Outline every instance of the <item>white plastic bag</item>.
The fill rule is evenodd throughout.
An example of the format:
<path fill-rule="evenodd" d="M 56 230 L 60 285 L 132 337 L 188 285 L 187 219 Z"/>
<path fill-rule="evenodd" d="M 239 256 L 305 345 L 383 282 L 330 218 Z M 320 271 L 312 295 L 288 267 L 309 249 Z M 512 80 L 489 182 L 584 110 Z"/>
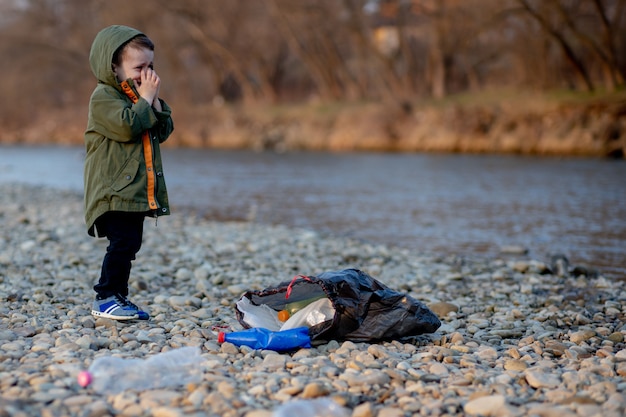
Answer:
<path fill-rule="evenodd" d="M 243 313 L 243 319 L 251 328 L 264 328 L 273 331 L 280 331 L 283 323 L 278 320 L 277 312 L 270 307 L 264 304 L 258 306 L 251 303 L 251 301 L 246 297 L 242 297 L 236 304 L 239 311 Z"/>

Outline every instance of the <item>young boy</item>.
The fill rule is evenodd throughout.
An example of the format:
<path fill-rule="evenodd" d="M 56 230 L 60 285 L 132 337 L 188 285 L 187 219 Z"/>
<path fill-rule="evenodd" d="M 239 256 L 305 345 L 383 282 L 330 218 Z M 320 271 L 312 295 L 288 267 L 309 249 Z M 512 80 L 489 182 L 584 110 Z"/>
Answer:
<path fill-rule="evenodd" d="M 93 304 L 92 315 L 118 320 L 149 319 L 149 314 L 127 299 L 131 263 L 142 245 L 144 217 L 155 217 L 169 214 L 169 205 L 164 178 L 159 144 L 165 141 L 173 130 L 170 107 L 159 97 L 160 79 L 153 68 L 154 46 L 151 40 L 138 30 L 124 26 L 116 25 L 105 28 L 98 33 L 93 42 L 89 56 L 91 68 L 98 81 L 90 99 L 88 122 L 85 134 L 86 156 L 84 169 L 85 201 L 85 218 L 89 235 L 108 238 L 109 243 L 103 261 L 99 282 L 94 287 L 96 298 Z"/>

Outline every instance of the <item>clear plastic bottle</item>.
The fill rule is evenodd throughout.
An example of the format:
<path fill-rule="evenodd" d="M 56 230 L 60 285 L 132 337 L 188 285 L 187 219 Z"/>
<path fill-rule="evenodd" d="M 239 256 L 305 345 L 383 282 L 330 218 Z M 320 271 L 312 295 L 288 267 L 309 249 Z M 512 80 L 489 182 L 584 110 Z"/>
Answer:
<path fill-rule="evenodd" d="M 296 400 L 288 402 L 278 407 L 271 417 L 348 417 L 352 414 L 347 409 L 341 406 L 329 398 L 317 398 L 310 400 Z"/>
<path fill-rule="evenodd" d="M 282 323 L 278 320 L 277 311 L 264 304 L 259 305 L 255 305 L 246 297 L 242 297 L 237 303 L 237 307 L 243 314 L 243 320 L 250 328 L 265 328 L 274 331 L 280 330 Z"/>
<path fill-rule="evenodd" d="M 322 298 L 326 298 L 325 293 L 317 296 L 285 304 L 283 309 L 288 312 L 291 317 L 297 312 L 312 303 Z"/>
<path fill-rule="evenodd" d="M 293 350 L 301 347 L 306 348 L 311 347 L 308 327 L 301 327 L 283 331 L 273 331 L 263 328 L 253 328 L 241 331 L 228 333 L 220 332 L 218 338 L 218 343 L 229 342 L 239 346 L 247 346 L 253 349 L 264 349 L 278 351 L 276 352 Z"/>
<path fill-rule="evenodd" d="M 202 370 L 200 365 L 203 361 L 199 347 L 184 347 L 154 355 L 146 359 L 139 359 L 133 358 L 127 359 L 110 356 L 96 358 L 87 370 L 78 373 L 78 383 L 84 387 L 91 386 L 97 393 L 106 394 L 115 394 L 128 390 L 140 391 L 154 389 L 181 386 L 191 383 L 199 383 L 202 379 Z"/>

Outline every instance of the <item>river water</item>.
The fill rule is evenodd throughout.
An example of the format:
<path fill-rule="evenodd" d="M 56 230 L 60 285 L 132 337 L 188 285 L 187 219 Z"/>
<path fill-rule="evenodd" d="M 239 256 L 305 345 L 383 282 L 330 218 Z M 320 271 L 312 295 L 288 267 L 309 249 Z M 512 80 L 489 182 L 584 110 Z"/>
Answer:
<path fill-rule="evenodd" d="M 528 249 L 528 258 L 549 261 L 548 254 L 564 253 L 572 263 L 597 268 L 608 277 L 626 280 L 626 160 L 566 159 L 508 156 L 351 153 L 260 153 L 241 151 L 163 149 L 165 170 L 173 212 L 184 213 L 190 208 L 206 218 L 221 220 L 252 220 L 263 223 L 302 227 L 325 233 L 404 247 L 426 254 L 478 257 L 503 257 L 502 247 L 519 246 Z M 82 191 L 82 175 L 83 149 L 74 147 L 5 147 L 0 147 L 0 182 L 21 182 Z"/>

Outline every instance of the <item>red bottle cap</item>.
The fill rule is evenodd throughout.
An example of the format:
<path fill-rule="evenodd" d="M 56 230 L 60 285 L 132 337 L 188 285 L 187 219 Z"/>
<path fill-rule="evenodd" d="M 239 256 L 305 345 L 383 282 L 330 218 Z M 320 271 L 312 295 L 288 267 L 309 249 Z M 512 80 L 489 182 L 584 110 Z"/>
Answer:
<path fill-rule="evenodd" d="M 82 371 L 77 375 L 77 379 L 80 386 L 84 388 L 91 384 L 93 378 L 90 372 L 85 370 L 86 371 Z"/>
<path fill-rule="evenodd" d="M 218 335 L 218 343 L 223 343 L 225 340 L 225 333 L 223 332 L 219 332 Z"/>

